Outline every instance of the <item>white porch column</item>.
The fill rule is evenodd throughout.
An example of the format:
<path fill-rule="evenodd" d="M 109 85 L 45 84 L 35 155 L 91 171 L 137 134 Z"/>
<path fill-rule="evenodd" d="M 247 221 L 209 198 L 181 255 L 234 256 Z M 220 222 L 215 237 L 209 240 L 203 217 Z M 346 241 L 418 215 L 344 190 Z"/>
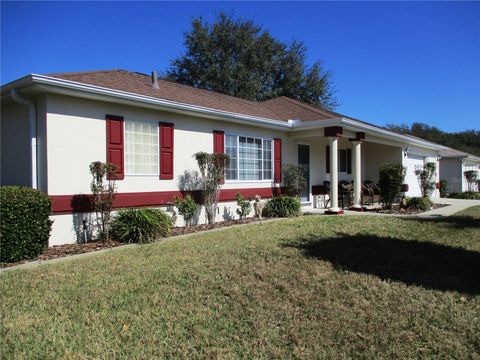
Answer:
<path fill-rule="evenodd" d="M 361 141 L 356 140 L 352 141 L 353 147 L 354 169 L 353 168 L 354 174 L 354 193 L 353 204 L 352 208 L 358 209 L 362 209 L 361 200 Z"/>
<path fill-rule="evenodd" d="M 328 210 L 329 213 L 338 213 L 341 211 L 338 207 L 338 137 L 329 137 L 330 147 L 330 202 L 331 206 Z"/>

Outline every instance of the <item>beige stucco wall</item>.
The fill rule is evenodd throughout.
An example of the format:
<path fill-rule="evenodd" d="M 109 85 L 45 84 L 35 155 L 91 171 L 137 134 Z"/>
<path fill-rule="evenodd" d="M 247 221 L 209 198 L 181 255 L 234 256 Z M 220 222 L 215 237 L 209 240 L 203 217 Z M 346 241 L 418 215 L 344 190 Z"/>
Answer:
<path fill-rule="evenodd" d="M 198 169 L 193 154 L 199 151 L 213 152 L 213 130 L 220 130 L 230 133 L 268 138 L 282 138 L 282 154 L 284 163 L 293 161 L 291 149 L 292 141 L 286 137 L 284 132 L 187 116 L 87 100 L 60 96 L 49 96 L 47 106 L 49 194 L 56 195 L 90 193 L 90 182 L 89 165 L 92 161 L 106 161 L 106 131 L 105 118 L 106 114 L 123 116 L 126 121 L 130 120 L 156 123 L 161 122 L 169 122 L 175 124 L 174 139 L 174 180 L 161 180 L 156 176 L 125 176 L 124 180 L 117 181 L 118 192 L 128 192 L 172 191 L 178 189 L 177 180 L 185 171 Z M 272 187 L 271 181 L 261 182 L 226 181 L 224 188 Z"/>
<path fill-rule="evenodd" d="M 31 186 L 32 182 L 31 141 L 30 135 L 29 112 L 29 108 L 24 105 L 18 104 L 12 101 L 4 102 L 2 101 L 0 122 L 1 126 L 1 185 L 8 185 Z M 47 191 L 46 174 L 46 139 L 45 116 L 45 102 L 43 97 L 31 99 L 36 103 L 37 142 L 37 174 L 38 188 L 43 191 Z"/>

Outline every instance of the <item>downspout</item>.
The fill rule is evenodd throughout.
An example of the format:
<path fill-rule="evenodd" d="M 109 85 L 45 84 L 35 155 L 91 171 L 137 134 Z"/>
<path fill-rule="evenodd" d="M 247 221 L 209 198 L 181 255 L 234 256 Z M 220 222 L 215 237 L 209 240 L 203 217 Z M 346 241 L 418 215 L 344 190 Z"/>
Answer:
<path fill-rule="evenodd" d="M 31 141 L 30 145 L 31 149 L 31 185 L 33 189 L 38 189 L 37 168 L 37 134 L 36 111 L 36 106 L 34 102 L 30 100 L 24 98 L 19 95 L 17 89 L 12 89 L 10 93 L 12 99 L 16 102 L 23 105 L 28 106 L 29 110 L 29 133 Z"/>

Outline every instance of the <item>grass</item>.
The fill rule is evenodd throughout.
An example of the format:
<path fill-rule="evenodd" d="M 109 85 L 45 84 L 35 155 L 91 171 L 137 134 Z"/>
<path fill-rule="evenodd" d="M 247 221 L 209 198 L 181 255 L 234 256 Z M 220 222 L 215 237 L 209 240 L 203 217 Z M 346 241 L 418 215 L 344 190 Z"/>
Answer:
<path fill-rule="evenodd" d="M 83 359 L 92 358 L 142 359 L 155 358 L 243 358 L 247 359 L 330 358 L 480 358 L 480 207 L 475 207 L 449 219 L 427 220 L 372 216 L 305 217 L 232 228 L 182 239 L 118 250 L 82 259 L 44 266 L 35 269 L 10 271 L 1 275 L 1 357 L 10 359 L 53 358 Z"/>

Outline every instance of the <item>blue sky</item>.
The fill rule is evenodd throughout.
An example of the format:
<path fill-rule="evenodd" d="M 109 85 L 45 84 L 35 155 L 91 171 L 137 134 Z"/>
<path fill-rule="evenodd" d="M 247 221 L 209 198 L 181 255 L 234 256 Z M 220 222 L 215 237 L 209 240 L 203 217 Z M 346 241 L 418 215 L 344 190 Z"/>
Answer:
<path fill-rule="evenodd" d="M 170 60 L 181 53 L 183 48 L 183 33 L 189 29 L 190 19 L 199 15 L 210 21 L 220 9 L 244 19 L 252 19 L 282 41 L 301 40 L 308 46 L 309 63 L 321 58 L 327 69 L 332 71 L 338 99 L 341 104 L 336 111 L 376 124 L 424 122 L 447 131 L 457 131 L 480 128 L 480 3 L 470 2 L 265 2 L 187 2 L 150 2 L 140 3 L 118 2 L 1 2 L 1 83 L 3 84 L 26 74 L 120 68 L 147 73 L 155 69 L 161 71 L 167 68 Z"/>

